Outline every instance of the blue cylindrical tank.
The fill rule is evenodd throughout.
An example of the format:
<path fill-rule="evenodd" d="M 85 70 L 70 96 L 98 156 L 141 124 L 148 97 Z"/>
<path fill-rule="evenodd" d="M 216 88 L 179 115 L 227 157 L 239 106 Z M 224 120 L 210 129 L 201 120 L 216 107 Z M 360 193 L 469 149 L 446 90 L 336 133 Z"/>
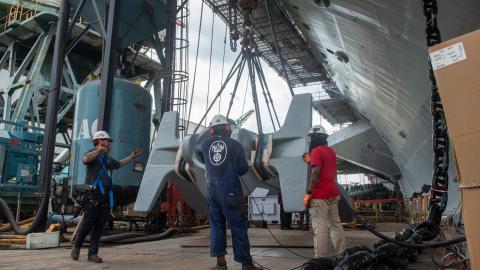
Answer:
<path fill-rule="evenodd" d="M 108 131 L 113 140 L 110 150 L 109 155 L 118 160 L 122 159 L 131 154 L 133 148 L 140 148 L 144 151 L 142 155 L 121 169 L 113 171 L 113 187 L 116 199 L 117 205 L 125 205 L 134 201 L 140 184 L 149 154 L 152 102 L 151 96 L 147 90 L 136 84 L 123 79 L 116 78 L 114 82 L 110 125 Z M 71 182 L 73 186 L 85 184 L 86 168 L 82 161 L 83 154 L 87 151 L 94 148 L 92 141 L 93 135 L 97 130 L 100 80 L 86 82 L 77 92 L 73 131 L 72 150 L 72 157 L 70 167 Z"/>

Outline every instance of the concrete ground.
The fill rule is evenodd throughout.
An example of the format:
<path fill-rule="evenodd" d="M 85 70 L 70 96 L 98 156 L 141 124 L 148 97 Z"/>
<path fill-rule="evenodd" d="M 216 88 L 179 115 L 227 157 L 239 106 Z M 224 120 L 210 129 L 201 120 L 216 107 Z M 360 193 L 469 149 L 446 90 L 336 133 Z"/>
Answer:
<path fill-rule="evenodd" d="M 209 230 L 205 229 L 196 233 L 158 241 L 124 245 L 101 246 L 99 254 L 105 261 L 101 264 L 88 263 L 86 259 L 87 248 L 82 249 L 79 261 L 72 261 L 69 256 L 70 252 L 70 246 L 44 250 L 0 250 L 0 269 L 96 269 L 165 269 L 188 270 L 201 270 L 206 269 L 215 264 L 215 259 L 209 256 Z M 298 256 L 280 247 L 266 229 L 250 229 L 249 232 L 254 260 L 269 269 L 286 270 L 301 266 L 307 259 Z M 272 227 L 272 232 L 283 245 L 301 248 L 291 248 L 294 252 L 306 257 L 313 257 L 312 232 L 299 231 L 295 230 L 283 231 Z M 346 229 L 348 245 L 363 244 L 371 247 L 378 239 L 365 230 Z M 411 265 L 410 269 L 434 269 L 429 255 L 425 254 L 419 258 L 419 262 Z M 381 231 L 391 235 L 405 226 L 401 224 L 379 224 L 377 228 Z M 233 261 L 231 247 L 229 247 L 227 258 L 229 269 L 236 270 L 241 269 L 241 265 Z"/>

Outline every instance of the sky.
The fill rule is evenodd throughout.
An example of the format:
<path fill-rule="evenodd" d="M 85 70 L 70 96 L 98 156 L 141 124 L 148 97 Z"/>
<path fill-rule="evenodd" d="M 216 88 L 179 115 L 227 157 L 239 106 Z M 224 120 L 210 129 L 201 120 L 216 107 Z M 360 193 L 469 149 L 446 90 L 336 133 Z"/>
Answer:
<path fill-rule="evenodd" d="M 225 25 L 219 16 L 214 16 L 210 8 L 205 4 L 203 8 L 203 17 L 199 49 L 198 63 L 194 90 L 193 86 L 196 55 L 202 1 L 190 1 L 189 50 L 189 77 L 190 95 L 193 94 L 191 121 L 198 122 L 206 112 L 207 98 L 209 105 L 220 88 L 222 83 L 222 71 L 225 31 Z M 291 96 L 286 81 L 282 78 L 262 60 L 262 64 L 265 75 L 280 122 L 283 123 L 291 100 Z M 245 93 L 247 82 L 247 73 L 245 69 L 232 108 L 230 118 L 237 119 L 245 112 L 254 108 L 250 85 Z M 207 117 L 207 124 L 214 115 L 218 113 L 226 114 L 235 80 L 231 80 L 221 97 L 221 103 L 217 102 L 210 112 Z M 227 31 L 223 77 L 226 76 L 240 50 L 240 43 L 236 53 L 231 51 L 229 37 Z M 271 123 L 261 90 L 258 88 L 258 96 L 260 103 L 263 128 L 266 133 L 273 132 L 273 127 Z M 321 124 L 326 126 L 328 131 L 333 128 L 315 112 L 312 112 L 313 124 Z M 253 131 L 257 131 L 255 115 L 252 115 L 242 127 Z M 313 91 L 311 86 L 309 89 L 294 88 L 295 94 Z M 210 72 L 210 88 L 208 84 L 210 55 L 212 62 Z M 318 91 L 321 85 L 313 86 Z M 212 36 L 212 21 L 214 21 L 213 28 L 213 39 Z M 213 54 L 210 53 L 211 45 Z"/>

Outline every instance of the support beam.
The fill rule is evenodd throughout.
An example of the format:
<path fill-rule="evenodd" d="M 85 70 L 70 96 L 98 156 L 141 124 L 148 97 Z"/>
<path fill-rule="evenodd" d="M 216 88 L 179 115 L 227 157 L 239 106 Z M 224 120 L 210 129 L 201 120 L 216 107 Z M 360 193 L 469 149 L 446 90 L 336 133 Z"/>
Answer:
<path fill-rule="evenodd" d="M 19 67 L 11 77 L 11 84 L 18 82 L 18 81 L 25 71 L 30 63 L 33 59 L 37 51 L 37 49 L 40 45 L 45 39 L 48 34 L 44 33 L 40 35 L 39 36 L 32 47 L 31 48 L 27 55 L 22 62 Z"/>
<path fill-rule="evenodd" d="M 15 42 L 12 42 L 9 46 L 8 53 L 9 51 L 9 78 L 13 77 L 16 71 L 16 49 Z M 4 97 L 4 105 L 2 118 L 5 120 L 9 121 L 10 120 L 11 112 L 11 102 L 12 92 L 11 94 L 8 88 L 5 92 Z"/>
<path fill-rule="evenodd" d="M 86 0 L 81 0 L 81 1 L 77 7 L 74 14 L 71 22 L 69 26 L 68 27 L 67 33 L 66 37 L 68 38 L 70 35 L 75 25 L 78 18 L 79 18 L 80 14 L 81 13 L 86 2 Z"/>
<path fill-rule="evenodd" d="M 165 112 L 172 110 L 172 105 L 174 86 L 173 71 L 174 73 L 175 52 L 176 30 L 176 18 L 177 0 L 169 0 L 168 6 L 169 10 L 169 14 L 168 25 L 166 32 L 166 38 L 165 61 L 165 74 L 163 86 L 162 106 L 161 110 L 162 114 Z"/>
<path fill-rule="evenodd" d="M 11 121 L 16 122 L 24 119 L 31 100 L 34 93 L 39 90 L 42 86 L 42 77 L 40 73 L 42 67 L 50 46 L 55 28 L 55 25 L 51 25 L 50 29 L 43 39 L 36 55 L 31 67 L 27 75 L 26 82 L 27 82 L 24 86 L 21 94 L 11 118 Z"/>
<path fill-rule="evenodd" d="M 55 42 L 54 51 L 52 61 L 51 86 L 52 86 L 48 94 L 48 101 L 43 142 L 43 149 L 41 159 L 39 180 L 46 186 L 45 190 L 49 191 L 50 184 L 52 173 L 52 166 L 54 153 L 56 134 L 57 113 L 58 103 L 62 81 L 62 72 L 63 68 L 65 43 L 67 31 L 70 6 L 68 1 L 62 1 L 60 7 Z M 42 196 L 49 196 L 47 194 Z M 46 203 L 45 207 L 49 205 Z M 41 208 L 39 211 L 43 211 Z"/>
<path fill-rule="evenodd" d="M 58 114 L 57 119 L 57 124 L 60 123 L 60 122 L 63 118 L 73 106 L 75 103 L 75 101 L 73 97 L 68 101 L 68 102 L 61 110 Z"/>
<path fill-rule="evenodd" d="M 155 113 L 153 116 L 153 122 L 156 129 L 159 127 L 162 116 L 162 99 L 161 101 L 162 95 L 162 89 L 161 78 L 160 76 L 156 76 L 153 80 L 154 103 L 155 107 Z"/>
<path fill-rule="evenodd" d="M 110 0 L 108 8 L 107 27 L 104 45 L 102 61 L 102 77 L 100 87 L 100 91 L 98 115 L 98 130 L 103 130 L 108 131 L 109 127 L 111 111 L 111 102 L 113 91 L 113 87 L 115 71 L 117 46 L 119 42 L 118 37 L 118 33 L 119 13 L 121 1 L 119 0 Z"/>
<path fill-rule="evenodd" d="M 89 25 L 87 25 L 77 37 L 71 42 L 69 44 L 66 49 L 66 51 L 65 55 L 68 55 L 79 42 L 84 35 L 90 30 L 91 26 Z"/>

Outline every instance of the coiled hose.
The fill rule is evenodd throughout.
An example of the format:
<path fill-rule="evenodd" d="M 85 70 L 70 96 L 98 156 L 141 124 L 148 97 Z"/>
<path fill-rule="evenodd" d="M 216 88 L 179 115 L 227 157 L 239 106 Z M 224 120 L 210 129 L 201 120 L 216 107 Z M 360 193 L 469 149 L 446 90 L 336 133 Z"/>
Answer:
<path fill-rule="evenodd" d="M 0 206 L 5 214 L 8 220 L 11 225 L 11 227 L 16 234 L 25 235 L 35 231 L 45 220 L 46 215 L 47 211 L 50 192 L 50 181 L 44 181 L 41 192 L 42 196 L 39 208 L 32 222 L 31 226 L 25 229 L 21 228 L 17 223 L 13 213 L 7 203 L 4 199 L 0 197 Z"/>

